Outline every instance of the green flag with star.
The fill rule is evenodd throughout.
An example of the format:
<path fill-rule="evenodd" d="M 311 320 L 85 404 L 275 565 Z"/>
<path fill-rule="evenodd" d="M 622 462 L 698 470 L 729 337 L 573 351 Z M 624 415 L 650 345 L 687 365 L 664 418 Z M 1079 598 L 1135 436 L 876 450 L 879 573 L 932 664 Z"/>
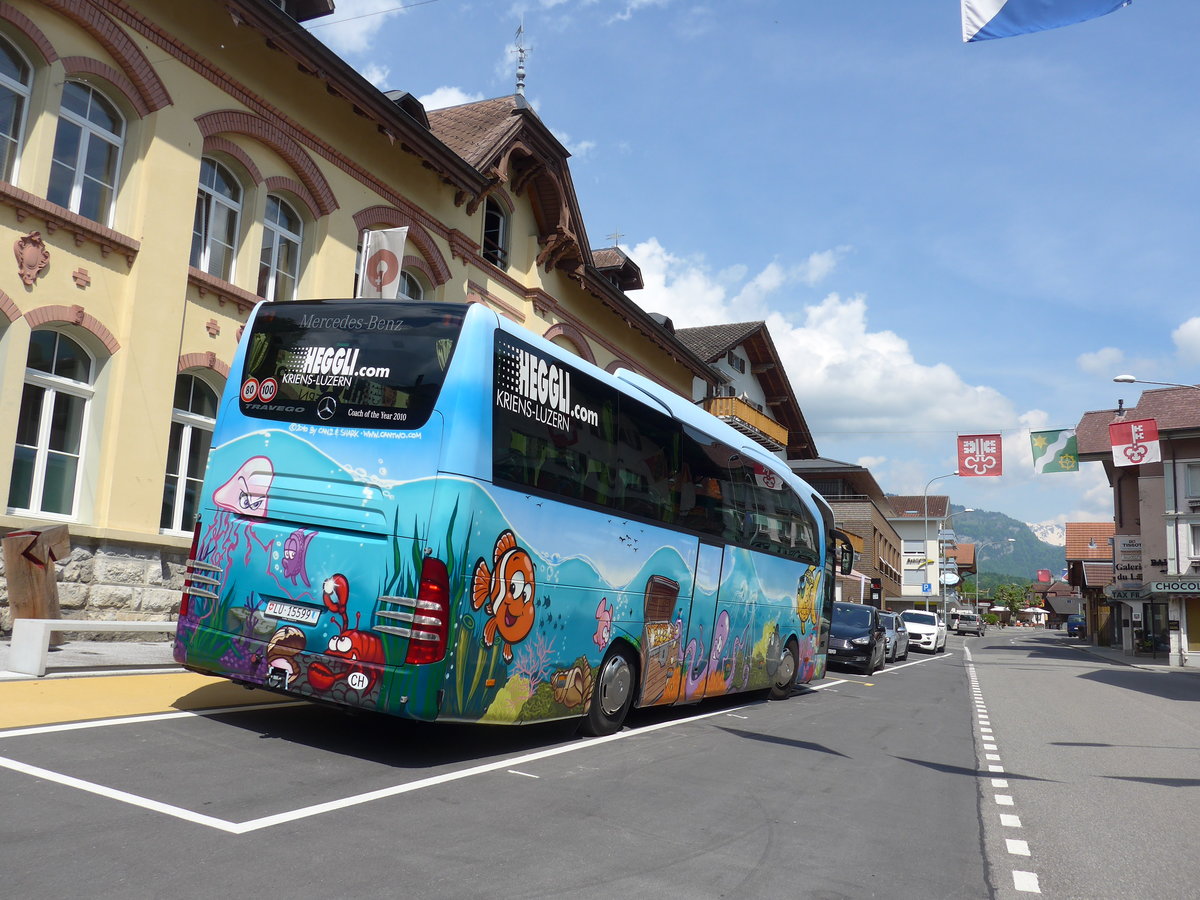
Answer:
<path fill-rule="evenodd" d="M 1031 446 L 1035 473 L 1078 472 L 1078 454 L 1076 434 L 1073 429 L 1054 430 L 1031 432 Z"/>

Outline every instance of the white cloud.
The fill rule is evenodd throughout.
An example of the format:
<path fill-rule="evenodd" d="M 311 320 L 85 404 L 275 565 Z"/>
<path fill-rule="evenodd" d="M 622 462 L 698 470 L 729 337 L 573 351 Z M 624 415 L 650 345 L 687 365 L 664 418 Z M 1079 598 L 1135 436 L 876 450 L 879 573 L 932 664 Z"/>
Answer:
<path fill-rule="evenodd" d="M 559 140 L 576 161 L 582 159 L 588 155 L 590 151 L 596 147 L 596 142 L 588 140 L 573 141 L 570 135 L 564 132 L 556 131 L 552 129 L 554 136 Z"/>
<path fill-rule="evenodd" d="M 865 297 L 844 298 L 832 292 L 819 302 L 791 312 L 796 303 L 784 290 L 830 274 L 844 248 L 811 255 L 804 263 L 790 266 L 774 261 L 747 279 L 747 270 L 730 267 L 714 277 L 702 257 L 683 258 L 671 254 L 654 238 L 635 246 L 630 254 L 642 269 L 645 288 L 635 297 L 646 310 L 670 315 L 677 328 L 764 319 L 785 365 L 798 400 L 820 446 L 833 434 L 878 444 L 938 431 L 940 439 L 957 432 L 996 431 L 1013 427 L 1018 420 L 1010 402 L 991 387 L 968 385 L 953 369 L 942 363 L 924 364 L 916 360 L 907 341 L 891 331 L 870 331 Z"/>
<path fill-rule="evenodd" d="M 338 0 L 335 14 L 327 19 L 317 19 L 305 27 L 339 55 L 362 53 L 369 50 L 374 40 L 382 31 L 387 20 L 405 12 L 405 8 L 394 0 Z"/>
<path fill-rule="evenodd" d="M 1172 337 L 1180 357 L 1184 362 L 1191 363 L 1200 362 L 1200 317 L 1193 317 L 1182 324 L 1172 332 Z"/>
<path fill-rule="evenodd" d="M 417 98 L 427 110 L 440 109 L 479 101 L 484 99 L 482 94 L 474 93 L 468 93 L 457 87 L 449 86 L 442 86 L 427 94 Z"/>
<path fill-rule="evenodd" d="M 1076 360 L 1077 366 L 1086 373 L 1097 375 L 1107 375 L 1111 377 L 1124 360 L 1125 356 L 1122 350 L 1112 347 L 1106 347 L 1096 351 L 1080 354 Z"/>
<path fill-rule="evenodd" d="M 387 90 L 387 83 L 390 73 L 389 67 L 373 63 L 370 63 L 362 68 L 360 74 L 375 87 L 381 90 Z"/>

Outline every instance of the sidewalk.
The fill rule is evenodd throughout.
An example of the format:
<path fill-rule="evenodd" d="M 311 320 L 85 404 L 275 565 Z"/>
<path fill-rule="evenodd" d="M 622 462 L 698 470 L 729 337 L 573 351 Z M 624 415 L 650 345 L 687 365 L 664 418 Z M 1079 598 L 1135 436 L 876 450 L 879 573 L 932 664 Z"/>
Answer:
<path fill-rule="evenodd" d="M 1085 640 L 1063 637 L 1063 645 L 1067 646 L 1114 663 L 1151 671 L 1191 674 L 1200 674 L 1200 668 L 1175 666 L 1168 665 L 1165 653 L 1156 658 L 1126 654 L 1121 649 L 1090 644 Z"/>
<path fill-rule="evenodd" d="M 49 650 L 46 678 L 53 678 L 123 674 L 152 671 L 183 671 L 172 659 L 172 640 L 154 641 L 69 641 Z M 9 636 L 0 640 L 0 681 L 37 679 L 33 676 L 9 672 L 7 666 L 11 641 Z"/>

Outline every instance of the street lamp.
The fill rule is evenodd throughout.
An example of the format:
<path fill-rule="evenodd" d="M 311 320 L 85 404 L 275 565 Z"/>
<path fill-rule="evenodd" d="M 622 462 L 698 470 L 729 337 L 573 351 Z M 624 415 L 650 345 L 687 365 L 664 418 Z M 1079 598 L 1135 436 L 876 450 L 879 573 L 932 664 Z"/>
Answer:
<path fill-rule="evenodd" d="M 929 563 L 934 561 L 929 558 L 928 545 L 929 518 L 928 503 L 928 491 L 933 482 L 944 478 L 958 475 L 958 471 L 934 477 L 930 479 L 925 486 L 923 493 L 924 523 L 924 545 L 925 571 L 926 583 L 930 583 L 929 578 Z M 939 598 L 938 607 L 940 604 L 941 589 L 939 584 Z M 927 599 L 925 608 L 928 609 L 928 601 Z"/>
<path fill-rule="evenodd" d="M 1137 383 L 1189 388 L 1200 388 L 1200 385 L 1193 385 L 1171 382 L 1151 381 L 1139 379 L 1132 375 L 1128 374 L 1124 374 L 1113 377 L 1112 381 L 1119 383 Z"/>

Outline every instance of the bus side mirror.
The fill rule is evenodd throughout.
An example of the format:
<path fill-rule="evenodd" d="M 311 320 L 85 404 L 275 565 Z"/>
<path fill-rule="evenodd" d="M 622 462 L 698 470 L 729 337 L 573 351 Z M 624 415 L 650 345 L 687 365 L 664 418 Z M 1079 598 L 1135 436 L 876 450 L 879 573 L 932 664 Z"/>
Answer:
<path fill-rule="evenodd" d="M 840 563 L 840 572 L 844 575 L 851 575 L 854 563 L 854 552 L 852 547 L 846 543 L 841 546 Z"/>

